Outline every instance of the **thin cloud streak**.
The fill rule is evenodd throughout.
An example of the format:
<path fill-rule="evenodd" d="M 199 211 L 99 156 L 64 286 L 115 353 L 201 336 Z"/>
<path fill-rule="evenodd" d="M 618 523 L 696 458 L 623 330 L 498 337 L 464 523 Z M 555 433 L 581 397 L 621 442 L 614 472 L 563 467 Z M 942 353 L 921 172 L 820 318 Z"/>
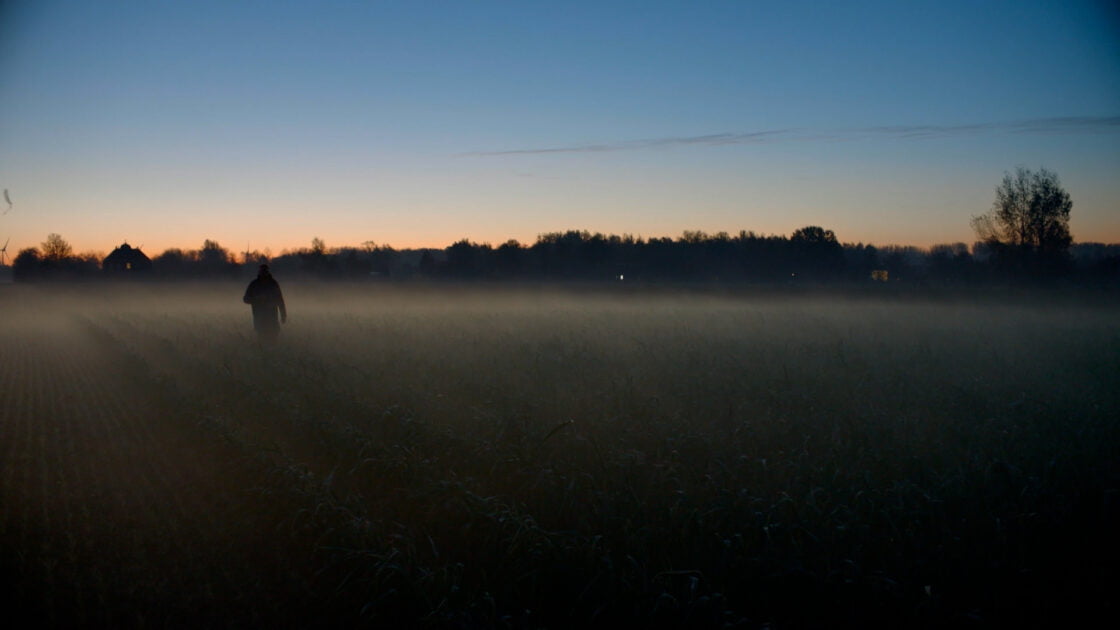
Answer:
<path fill-rule="evenodd" d="M 633 150 L 666 146 L 710 146 L 752 144 L 760 144 L 781 141 L 784 135 L 791 133 L 795 130 L 771 130 L 751 133 L 724 133 L 699 136 L 647 139 L 608 144 L 581 145 L 577 146 L 473 152 L 461 154 L 463 156 L 489 156 L 560 153 L 594 153 Z"/>
<path fill-rule="evenodd" d="M 477 157 L 577 153 L 596 153 L 626 151 L 664 147 L 699 146 L 756 145 L 789 142 L 820 142 L 854 141 L 873 139 L 930 139 L 1004 134 L 1039 135 L 1054 135 L 1109 132 L 1120 128 L 1120 116 L 1082 116 L 1043 118 L 1001 123 L 979 123 L 960 125 L 915 125 L 870 127 L 814 132 L 794 128 L 758 131 L 746 133 L 722 133 L 697 136 L 655 138 L 611 143 L 462 153 L 460 157 Z"/>

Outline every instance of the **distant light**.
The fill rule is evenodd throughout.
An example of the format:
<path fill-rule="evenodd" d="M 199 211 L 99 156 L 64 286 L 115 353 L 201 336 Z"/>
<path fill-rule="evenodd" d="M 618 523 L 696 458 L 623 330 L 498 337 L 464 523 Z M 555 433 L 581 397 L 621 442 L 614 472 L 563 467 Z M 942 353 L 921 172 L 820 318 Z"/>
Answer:
<path fill-rule="evenodd" d="M 620 281 L 624 280 L 624 275 L 622 274 L 621 273 L 618 277 L 618 278 Z"/>

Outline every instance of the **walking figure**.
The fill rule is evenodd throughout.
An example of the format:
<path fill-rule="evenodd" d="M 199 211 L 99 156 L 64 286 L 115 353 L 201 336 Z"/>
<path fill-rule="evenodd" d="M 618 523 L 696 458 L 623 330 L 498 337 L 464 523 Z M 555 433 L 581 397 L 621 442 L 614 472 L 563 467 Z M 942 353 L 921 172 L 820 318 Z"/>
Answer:
<path fill-rule="evenodd" d="M 244 302 L 251 305 L 253 316 L 254 327 L 258 334 L 260 339 L 268 341 L 275 341 L 279 336 L 280 323 L 286 323 L 286 309 L 280 286 L 270 273 L 268 265 L 262 264 L 259 269 L 257 278 L 250 282 L 243 298 Z"/>

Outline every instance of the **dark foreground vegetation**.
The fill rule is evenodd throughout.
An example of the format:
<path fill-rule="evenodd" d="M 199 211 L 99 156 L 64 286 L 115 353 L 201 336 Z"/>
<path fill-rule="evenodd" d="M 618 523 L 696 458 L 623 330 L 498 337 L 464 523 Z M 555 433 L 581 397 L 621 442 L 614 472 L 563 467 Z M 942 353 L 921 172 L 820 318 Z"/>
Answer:
<path fill-rule="evenodd" d="M 197 289 L 153 284 L 61 295 L 54 286 L 4 288 L 0 410 L 0 567 L 12 605 L 53 625 L 509 628 L 568 627 L 1011 627 L 1076 624 L 1093 616 L 1115 617 L 1120 506 L 1120 306 L 1109 297 L 998 301 L 636 293 L 517 291 L 292 285 L 286 288 L 291 318 L 278 345 L 257 345 L 236 283 Z"/>

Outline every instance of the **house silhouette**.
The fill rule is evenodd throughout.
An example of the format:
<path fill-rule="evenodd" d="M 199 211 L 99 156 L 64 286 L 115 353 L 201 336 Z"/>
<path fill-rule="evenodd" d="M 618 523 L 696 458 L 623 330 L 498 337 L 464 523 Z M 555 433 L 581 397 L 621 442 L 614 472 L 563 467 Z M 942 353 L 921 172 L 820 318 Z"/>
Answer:
<path fill-rule="evenodd" d="M 133 248 L 127 242 L 114 249 L 102 262 L 102 270 L 107 273 L 114 274 L 128 274 L 141 273 L 152 270 L 152 261 L 138 248 Z"/>

